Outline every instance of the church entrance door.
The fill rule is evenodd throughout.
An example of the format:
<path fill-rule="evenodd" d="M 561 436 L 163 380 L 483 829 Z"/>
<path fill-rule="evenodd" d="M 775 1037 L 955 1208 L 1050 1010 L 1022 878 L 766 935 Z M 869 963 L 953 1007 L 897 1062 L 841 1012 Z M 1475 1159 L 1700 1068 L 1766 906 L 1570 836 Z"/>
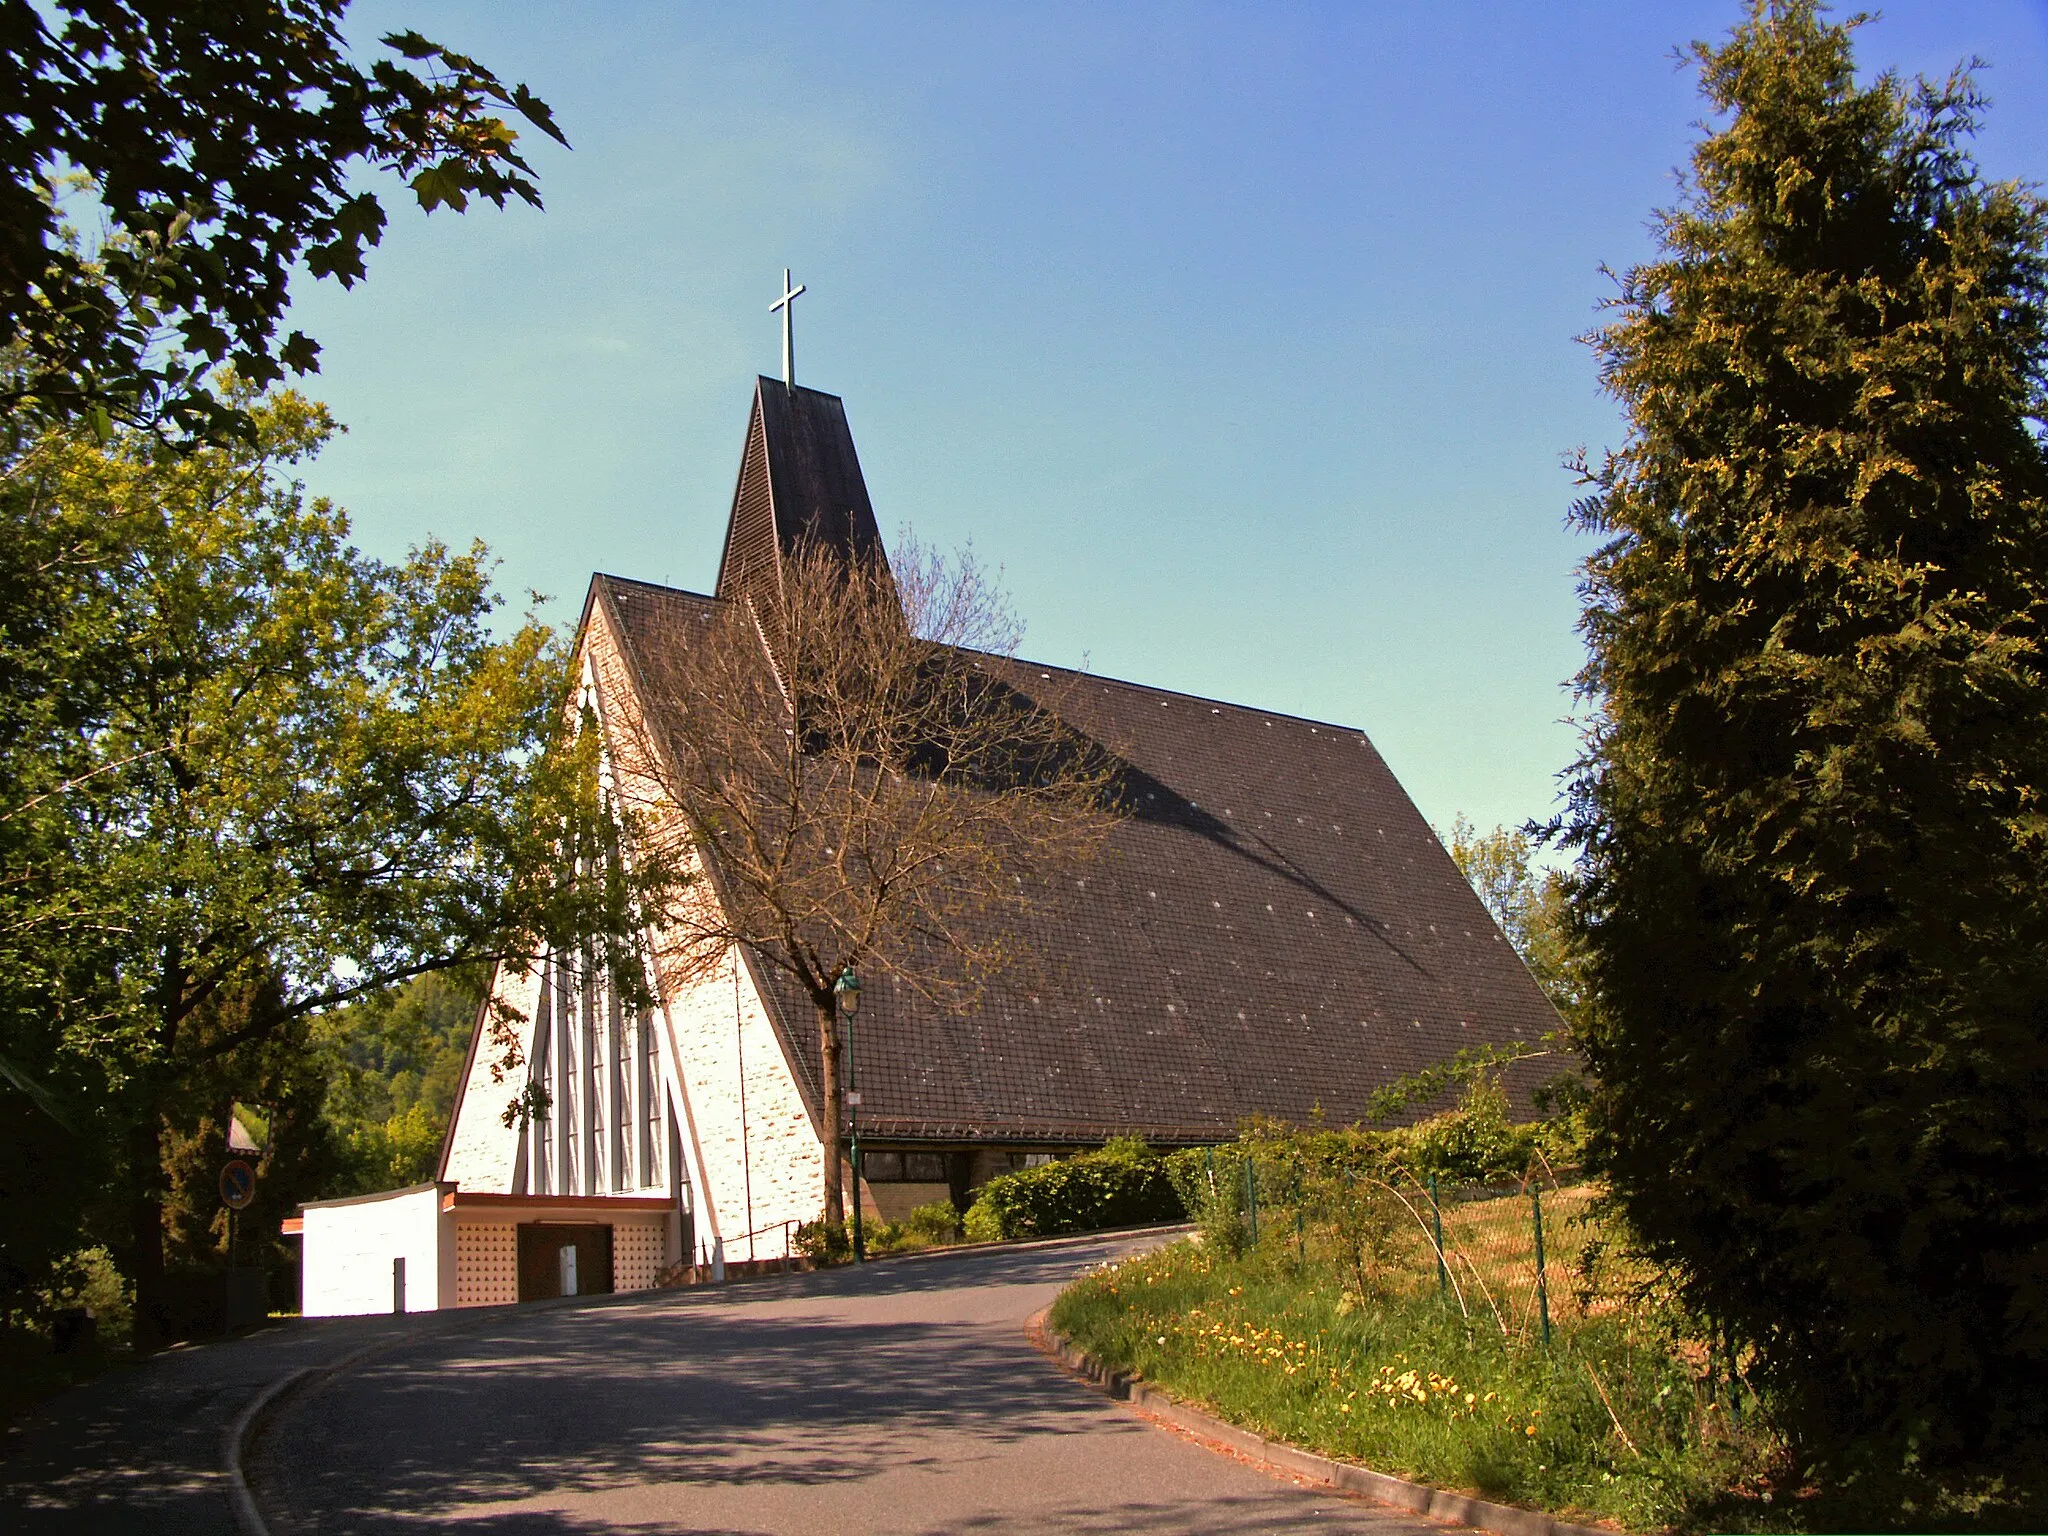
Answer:
<path fill-rule="evenodd" d="M 613 1229 L 610 1224 L 528 1223 L 517 1227 L 518 1267 L 518 1300 L 523 1302 L 574 1294 L 607 1294 L 613 1291 Z"/>

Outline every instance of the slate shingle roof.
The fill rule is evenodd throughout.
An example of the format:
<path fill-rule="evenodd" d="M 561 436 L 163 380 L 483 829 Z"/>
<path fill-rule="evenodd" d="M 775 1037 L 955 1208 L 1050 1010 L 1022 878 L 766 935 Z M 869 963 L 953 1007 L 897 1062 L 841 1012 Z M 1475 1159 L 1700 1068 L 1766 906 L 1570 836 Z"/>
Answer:
<path fill-rule="evenodd" d="M 1359 730 L 1028 663 L 992 660 L 1023 693 L 1059 697 L 1063 718 L 1125 759 L 1135 813 L 1113 833 L 1107 855 L 1082 879 L 1053 893 L 1023 924 L 1028 963 L 998 977 L 966 1016 L 947 1013 L 877 976 L 864 991 L 856 1044 L 863 1130 L 874 1138 L 1072 1143 L 1128 1132 L 1166 1143 L 1228 1138 L 1253 1113 L 1306 1122 L 1317 1108 L 1338 1125 L 1361 1117 L 1368 1094 L 1391 1079 L 1482 1043 L 1537 1040 L 1557 1024 L 1550 1006 L 1367 738 Z M 714 598 L 600 575 L 591 600 L 607 604 L 628 651 L 671 642 Z M 753 969 L 815 1122 L 820 1100 L 810 1004 L 770 966 Z M 1532 1062 L 1514 1074 L 1520 1088 L 1548 1073 Z"/>

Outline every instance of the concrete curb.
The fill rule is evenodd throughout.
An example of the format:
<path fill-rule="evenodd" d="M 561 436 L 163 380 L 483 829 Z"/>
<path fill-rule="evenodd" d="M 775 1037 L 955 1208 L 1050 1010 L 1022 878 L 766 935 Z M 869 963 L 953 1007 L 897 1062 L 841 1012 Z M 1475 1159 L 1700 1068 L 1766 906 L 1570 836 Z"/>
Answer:
<path fill-rule="evenodd" d="M 237 1527 L 243 1536 L 273 1536 L 272 1529 L 255 1500 L 246 1472 L 246 1460 L 253 1446 L 289 1396 L 352 1369 L 379 1355 L 418 1342 L 421 1334 L 408 1332 L 372 1341 L 327 1363 L 295 1369 L 265 1385 L 241 1410 L 222 1436 L 222 1463 Z M 464 1332 L 504 1316 L 510 1308 L 483 1308 L 434 1331 L 443 1335 Z M 554 1306 L 589 1298 L 569 1298 L 527 1304 L 531 1306 Z"/>
<path fill-rule="evenodd" d="M 1284 1442 L 1270 1440 L 1183 1403 L 1157 1387 L 1121 1372 L 1112 1372 L 1047 1325 L 1050 1307 L 1031 1318 L 1026 1329 L 1037 1345 L 1075 1375 L 1117 1400 L 1126 1400 L 1148 1416 L 1167 1421 L 1203 1439 L 1220 1444 L 1258 1465 L 1451 1523 L 1509 1536 L 1616 1536 L 1614 1530 L 1568 1523 L 1542 1512 L 1501 1505 L 1316 1455 Z"/>
<path fill-rule="evenodd" d="M 244 1469 L 245 1449 L 253 1442 L 256 1423 L 281 1397 L 324 1368 L 302 1367 L 271 1382 L 246 1404 L 223 1434 L 222 1457 L 228 1488 L 228 1495 L 238 1529 L 246 1536 L 270 1536 L 269 1528 L 254 1500 Z"/>

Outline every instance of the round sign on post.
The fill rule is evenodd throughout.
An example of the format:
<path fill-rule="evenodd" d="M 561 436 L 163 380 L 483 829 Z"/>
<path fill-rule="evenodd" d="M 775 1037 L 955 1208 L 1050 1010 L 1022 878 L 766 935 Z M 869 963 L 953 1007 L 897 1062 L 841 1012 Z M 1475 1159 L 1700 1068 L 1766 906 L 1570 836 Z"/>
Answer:
<path fill-rule="evenodd" d="M 255 1196 L 256 1174 L 247 1162 L 237 1159 L 228 1162 L 221 1171 L 219 1179 L 219 1191 L 224 1204 L 231 1210 L 238 1211 L 247 1207 Z"/>

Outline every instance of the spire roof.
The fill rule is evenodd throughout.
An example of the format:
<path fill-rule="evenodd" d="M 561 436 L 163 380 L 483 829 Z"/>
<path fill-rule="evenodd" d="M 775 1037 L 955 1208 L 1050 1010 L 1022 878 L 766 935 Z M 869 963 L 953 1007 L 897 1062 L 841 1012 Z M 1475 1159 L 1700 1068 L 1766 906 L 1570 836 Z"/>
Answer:
<path fill-rule="evenodd" d="M 740 597 L 759 582 L 780 586 L 783 557 L 806 537 L 857 559 L 887 559 L 840 397 L 763 376 L 757 379 L 746 440 L 715 591 L 720 598 Z"/>

